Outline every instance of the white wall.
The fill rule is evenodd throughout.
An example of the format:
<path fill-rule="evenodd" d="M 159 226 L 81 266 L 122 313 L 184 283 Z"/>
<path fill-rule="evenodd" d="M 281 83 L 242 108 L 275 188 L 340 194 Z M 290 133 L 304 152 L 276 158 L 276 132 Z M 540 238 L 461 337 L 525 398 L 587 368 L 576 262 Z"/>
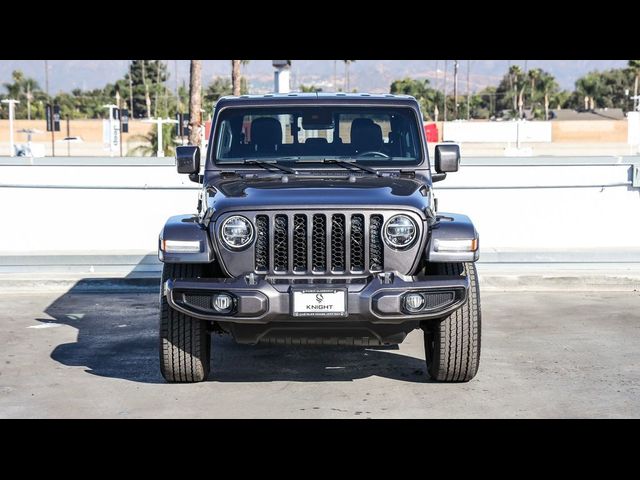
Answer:
<path fill-rule="evenodd" d="M 534 122 L 521 121 L 487 122 L 479 122 L 454 121 L 443 123 L 443 141 L 468 142 L 480 143 L 493 142 L 505 143 L 509 142 L 516 143 L 519 134 L 520 138 L 520 142 L 552 142 L 552 131 L 551 122 L 538 121 Z"/>
<path fill-rule="evenodd" d="M 63 252 L 155 252 L 159 230 L 170 215 L 195 212 L 199 187 L 176 173 L 173 166 L 0 166 L 0 255 Z M 638 248 L 640 244 L 640 190 L 629 186 L 629 164 L 512 166 L 463 165 L 459 172 L 449 175 L 445 181 L 435 184 L 440 211 L 460 212 L 470 216 L 480 232 L 482 251 L 506 249 L 534 250 L 547 249 L 577 249 Z M 37 185 L 37 188 L 7 188 L 6 185 Z M 42 188 L 43 185 L 56 185 L 64 188 Z M 70 188 L 80 186 L 101 188 Z"/>

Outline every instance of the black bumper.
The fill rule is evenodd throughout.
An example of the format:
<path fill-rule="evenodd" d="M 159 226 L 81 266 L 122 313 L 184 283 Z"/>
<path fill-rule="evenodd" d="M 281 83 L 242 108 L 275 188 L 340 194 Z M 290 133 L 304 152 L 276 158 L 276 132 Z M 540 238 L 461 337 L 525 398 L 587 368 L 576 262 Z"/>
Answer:
<path fill-rule="evenodd" d="M 248 276 L 232 279 L 222 278 L 168 279 L 163 286 L 163 294 L 173 309 L 199 319 L 240 324 L 266 324 L 272 322 L 296 323 L 319 322 L 325 323 L 368 322 L 375 324 L 400 324 L 404 322 L 444 318 L 465 303 L 469 286 L 468 276 L 430 276 L 414 277 L 395 274 L 382 274 L 363 277 L 282 277 Z M 311 289 L 344 288 L 347 292 L 347 316 L 328 316 L 296 317 L 292 313 L 291 291 L 299 288 Z M 429 293 L 452 292 L 451 300 L 428 310 L 415 314 L 408 314 L 402 308 L 402 295 L 411 291 Z M 233 315 L 219 315 L 206 306 L 206 296 L 218 292 L 231 293 L 236 299 L 236 306 Z M 190 301 L 193 297 L 202 300 L 198 302 Z"/>

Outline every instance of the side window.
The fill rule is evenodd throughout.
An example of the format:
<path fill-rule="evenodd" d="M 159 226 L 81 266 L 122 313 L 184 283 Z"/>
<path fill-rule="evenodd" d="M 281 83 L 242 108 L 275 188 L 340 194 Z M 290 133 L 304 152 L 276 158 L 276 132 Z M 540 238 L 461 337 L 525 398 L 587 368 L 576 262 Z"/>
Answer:
<path fill-rule="evenodd" d="M 218 157 L 224 157 L 229 156 L 229 152 L 231 151 L 233 135 L 231 130 L 229 121 L 226 120 L 221 123 L 221 130 L 220 134 L 219 139 Z"/>

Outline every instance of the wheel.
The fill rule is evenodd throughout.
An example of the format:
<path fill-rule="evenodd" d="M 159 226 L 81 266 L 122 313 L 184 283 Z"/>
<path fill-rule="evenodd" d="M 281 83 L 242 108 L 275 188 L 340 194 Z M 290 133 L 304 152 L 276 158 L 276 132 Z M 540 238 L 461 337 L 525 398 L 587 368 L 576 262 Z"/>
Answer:
<path fill-rule="evenodd" d="M 162 375 L 168 382 L 177 383 L 185 383 L 200 382 L 206 380 L 209 374 L 211 339 L 207 322 L 189 316 L 176 311 L 169 306 L 165 296 L 160 293 L 160 317 L 159 340 L 160 367 Z M 195 278 L 202 275 L 202 266 L 195 264 L 163 264 L 162 285 L 169 278 Z"/>
<path fill-rule="evenodd" d="M 469 277 L 470 285 L 466 302 L 448 317 L 441 321 L 428 322 L 423 325 L 426 363 L 430 377 L 434 380 L 444 382 L 466 382 L 470 380 L 476 375 L 479 364 L 481 345 L 481 314 L 479 290 L 476 268 L 474 263 L 445 263 L 434 266 L 436 275 L 465 275 Z"/>

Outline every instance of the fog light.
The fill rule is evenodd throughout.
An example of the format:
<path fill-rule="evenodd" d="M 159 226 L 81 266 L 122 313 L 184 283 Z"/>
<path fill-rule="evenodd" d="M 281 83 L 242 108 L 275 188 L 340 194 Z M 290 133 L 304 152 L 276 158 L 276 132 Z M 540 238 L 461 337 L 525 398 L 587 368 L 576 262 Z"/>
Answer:
<path fill-rule="evenodd" d="M 417 312 L 421 310 L 425 303 L 425 299 L 421 294 L 417 293 L 410 293 L 405 296 L 404 303 L 407 311 L 412 312 Z"/>
<path fill-rule="evenodd" d="M 233 299 L 230 295 L 225 293 L 221 293 L 213 296 L 212 304 L 214 309 L 219 313 L 228 313 L 232 310 L 233 306 Z"/>

